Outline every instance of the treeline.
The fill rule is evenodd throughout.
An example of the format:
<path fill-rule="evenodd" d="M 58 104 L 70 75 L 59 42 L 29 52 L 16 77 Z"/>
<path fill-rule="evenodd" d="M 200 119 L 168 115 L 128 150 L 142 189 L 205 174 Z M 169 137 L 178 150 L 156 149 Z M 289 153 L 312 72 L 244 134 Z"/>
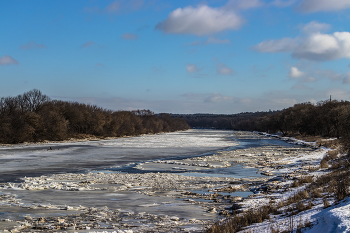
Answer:
<path fill-rule="evenodd" d="M 348 101 L 326 100 L 328 101 L 321 101 L 315 104 L 310 103 L 310 102 L 298 104 L 271 115 L 266 115 L 256 119 L 246 119 L 239 123 L 237 129 L 242 130 L 255 130 L 273 133 L 280 132 L 286 135 L 297 135 L 295 134 L 327 137 L 337 137 L 337 138 L 350 136 L 350 102 Z"/>
<path fill-rule="evenodd" d="M 246 130 L 250 130 L 251 128 L 255 128 L 255 124 L 259 119 L 263 117 L 272 115 L 278 111 L 270 111 L 268 112 L 248 112 L 236 114 L 229 115 L 203 114 L 197 114 L 177 115 L 185 120 L 191 127 L 196 128 L 213 128 L 217 129 Z"/>
<path fill-rule="evenodd" d="M 342 138 L 343 144 L 346 148 L 350 149 L 350 102 L 348 101 L 326 100 L 313 104 L 309 102 L 297 104 L 292 107 L 287 108 L 280 111 L 272 112 L 240 113 L 242 114 L 213 117 L 195 117 L 187 115 L 182 118 L 188 122 L 191 127 L 198 127 L 240 130 L 257 131 L 273 133 L 280 132 L 287 136 L 292 135 L 318 136 L 327 137 L 333 137 Z"/>
<path fill-rule="evenodd" d="M 189 129 L 189 126 L 184 119 L 174 118 L 167 114 L 161 114 L 157 115 L 149 110 L 125 111 L 115 111 L 104 109 L 95 105 L 83 104 L 83 103 L 52 100 L 38 90 L 35 89 L 15 97 L 4 97 L 0 99 L 0 143 L 6 143 L 35 142 L 46 140 L 64 140 L 73 137 L 80 137 L 83 135 L 91 135 L 99 137 L 111 137 L 132 136 L 144 134 L 176 131 Z"/>

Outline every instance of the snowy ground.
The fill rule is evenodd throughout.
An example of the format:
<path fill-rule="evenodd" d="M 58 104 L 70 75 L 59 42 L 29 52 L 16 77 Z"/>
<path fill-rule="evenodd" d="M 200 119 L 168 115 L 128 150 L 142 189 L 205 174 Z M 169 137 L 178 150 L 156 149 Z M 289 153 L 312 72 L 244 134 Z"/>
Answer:
<path fill-rule="evenodd" d="M 310 209 L 301 212 L 295 215 L 272 215 L 270 220 L 266 220 L 262 223 L 254 224 L 245 228 L 244 232 L 275 232 L 295 232 L 297 228 L 302 228 L 302 232 L 309 233 L 331 233 L 350 232 L 350 198 L 346 198 L 336 205 L 333 197 L 327 197 L 331 207 L 325 208 L 323 198 L 313 198 L 312 203 L 314 206 Z M 257 207 L 268 204 L 272 200 L 276 200 L 273 202 L 285 201 L 290 197 L 303 190 L 307 184 L 299 187 L 285 189 L 281 187 L 290 186 L 296 178 L 294 177 L 309 176 L 318 177 L 328 172 L 324 169 L 312 172 L 305 172 L 305 167 L 318 167 L 322 159 L 330 149 L 322 147 L 311 153 L 301 154 L 297 156 L 284 158 L 275 163 L 284 164 L 288 164 L 288 168 L 276 169 L 274 171 L 279 173 L 279 177 L 292 175 L 293 179 L 283 179 L 279 181 L 273 181 L 276 189 L 268 194 L 264 194 L 257 192 L 256 196 L 245 200 L 241 203 L 243 207 L 248 208 Z M 316 142 L 306 143 L 302 141 L 291 138 L 281 138 L 284 140 L 288 140 L 292 143 L 302 145 L 316 146 Z M 265 184 L 271 184 L 272 182 L 268 182 Z"/>

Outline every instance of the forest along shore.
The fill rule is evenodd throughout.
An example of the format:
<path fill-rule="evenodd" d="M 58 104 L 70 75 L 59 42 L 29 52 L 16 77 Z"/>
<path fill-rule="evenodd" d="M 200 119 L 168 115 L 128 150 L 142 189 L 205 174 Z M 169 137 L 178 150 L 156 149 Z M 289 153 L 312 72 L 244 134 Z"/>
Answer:
<path fill-rule="evenodd" d="M 135 164 L 133 169 L 141 171 L 137 173 L 130 173 L 120 172 L 116 169 L 104 170 L 81 173 L 67 173 L 36 177 L 23 177 L 21 183 L 1 183 L 0 188 L 0 220 L 0 230 L 47 232 L 48 231 L 71 230 L 85 232 L 91 230 L 95 231 L 120 232 L 145 232 L 149 231 L 166 232 L 201 232 L 207 227 L 218 220 L 231 216 L 233 210 L 242 211 L 249 207 L 262 205 L 283 197 L 288 192 L 288 188 L 295 178 L 303 176 L 313 171 L 323 173 L 315 170 L 319 167 L 320 161 L 327 152 L 327 148 L 317 148 L 315 143 L 305 143 L 287 138 L 293 145 L 276 143 L 274 138 L 250 132 L 239 132 L 229 131 L 241 145 L 236 144 L 236 149 L 218 151 L 217 153 L 194 157 L 149 160 L 145 162 Z M 225 149 L 226 141 L 219 140 L 215 143 L 221 143 Z M 21 214 L 10 214 L 11 208 Z M 255 143 L 249 145 L 250 141 Z"/>

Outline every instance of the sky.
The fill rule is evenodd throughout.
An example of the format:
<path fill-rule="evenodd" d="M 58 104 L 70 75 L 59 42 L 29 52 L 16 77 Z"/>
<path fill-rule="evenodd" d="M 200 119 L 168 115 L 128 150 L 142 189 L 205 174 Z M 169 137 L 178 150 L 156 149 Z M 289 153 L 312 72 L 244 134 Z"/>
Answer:
<path fill-rule="evenodd" d="M 326 99 L 350 100 L 350 0 L 156 0 L 50 0 L 20 0 L 1 0 L 0 5 L 0 97 L 15 96 L 36 88 L 53 99 L 86 103 L 113 110 L 149 109 L 156 113 L 213 113 L 228 114 L 244 112 L 279 110 L 304 102 L 316 103 Z"/>

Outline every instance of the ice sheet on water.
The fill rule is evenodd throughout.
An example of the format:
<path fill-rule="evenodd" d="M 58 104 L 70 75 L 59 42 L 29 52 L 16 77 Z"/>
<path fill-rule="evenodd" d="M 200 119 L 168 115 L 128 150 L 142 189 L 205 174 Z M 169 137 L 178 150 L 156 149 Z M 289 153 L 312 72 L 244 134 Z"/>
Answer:
<path fill-rule="evenodd" d="M 124 138 L 113 140 L 105 141 L 101 142 L 102 146 L 132 147 L 153 148 L 182 147 L 228 147 L 233 146 L 238 144 L 232 140 L 225 140 L 224 136 L 225 137 L 231 136 L 228 130 L 225 136 L 225 131 L 207 130 L 189 130 L 191 131 L 181 132 L 168 133 L 153 135 L 147 135 L 136 137 Z M 197 134 L 200 133 L 200 135 Z M 142 141 L 142 143 L 139 142 Z"/>
<path fill-rule="evenodd" d="M 66 143 L 31 144 L 27 146 L 23 145 L 19 145 L 8 147 L 2 146 L 0 152 L 0 174 L 3 180 L 1 181 L 8 181 L 4 177 L 14 172 L 29 176 L 33 173 L 35 176 L 48 173 L 53 173 L 104 167 L 118 166 L 131 163 L 169 157 L 188 156 L 200 155 L 204 153 L 223 149 L 237 145 L 236 141 L 232 139 L 232 131 L 212 130 L 190 130 L 186 131 L 134 137 L 120 138 L 107 140 Z"/>

